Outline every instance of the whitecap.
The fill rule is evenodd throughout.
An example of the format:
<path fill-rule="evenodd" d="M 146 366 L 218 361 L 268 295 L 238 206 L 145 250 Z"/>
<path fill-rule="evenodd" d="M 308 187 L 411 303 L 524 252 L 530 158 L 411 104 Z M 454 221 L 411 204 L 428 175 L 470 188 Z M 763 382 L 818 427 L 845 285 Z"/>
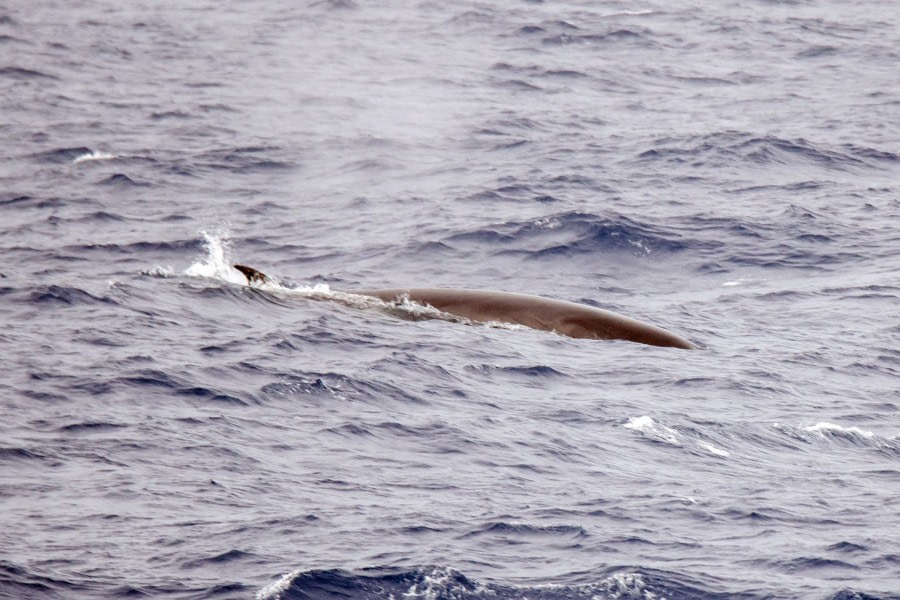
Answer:
<path fill-rule="evenodd" d="M 681 435 L 674 429 L 656 422 L 650 417 L 645 415 L 643 416 L 631 418 L 623 427 L 638 431 L 653 440 L 672 445 L 678 446 L 682 446 Z"/>
<path fill-rule="evenodd" d="M 658 598 L 653 592 L 647 589 L 647 585 L 640 574 L 628 572 L 617 572 L 608 577 L 603 583 L 598 586 L 603 593 L 603 596 L 598 595 L 593 597 L 592 600 L 599 600 L 602 598 L 643 598 L 647 600 L 654 600 Z"/>
<path fill-rule="evenodd" d="M 402 597 L 409 599 L 420 598 L 424 600 L 435 600 L 446 595 L 453 597 L 457 595 L 454 584 L 456 577 L 456 571 L 449 568 L 434 568 L 430 573 L 423 573 L 421 581 L 414 583 Z M 460 591 L 465 592 L 464 588 Z"/>
<path fill-rule="evenodd" d="M 698 445 L 705 450 L 716 456 L 725 457 L 731 456 L 729 452 L 723 449 L 721 449 L 707 442 L 702 441 L 698 441 Z"/>
<path fill-rule="evenodd" d="M 110 160 L 118 158 L 116 155 L 100 151 L 94 150 L 93 151 L 80 155 L 73 160 L 73 164 L 79 164 L 85 162 L 93 161 Z"/>
<path fill-rule="evenodd" d="M 852 445 L 888 451 L 892 453 L 900 452 L 900 436 L 887 437 L 856 427 L 846 427 L 830 422 L 824 421 L 808 426 L 792 426 L 776 423 L 772 425 L 781 432 L 794 438 L 809 442 L 818 440 L 848 443 Z"/>
<path fill-rule="evenodd" d="M 175 273 L 174 267 L 158 265 L 150 269 L 141 270 L 140 274 L 146 276 L 164 278 L 172 277 Z"/>
<path fill-rule="evenodd" d="M 821 422 L 814 425 L 801 428 L 805 431 L 823 436 L 832 435 L 862 438 L 868 440 L 874 440 L 877 436 L 872 432 L 864 430 L 857 427 L 852 427 L 846 428 L 836 424 L 828 422 Z"/>
<path fill-rule="evenodd" d="M 622 16 L 643 16 L 653 14 L 657 11 L 649 9 L 643 9 L 641 10 L 636 10 L 632 11 L 626 10 L 615 13 L 604 15 L 605 17 Z"/>
<path fill-rule="evenodd" d="M 283 592 L 287 591 L 295 578 L 302 572 L 298 570 L 293 572 L 284 574 L 279 580 L 267 585 L 257 592 L 255 596 L 256 600 L 280 600 Z"/>

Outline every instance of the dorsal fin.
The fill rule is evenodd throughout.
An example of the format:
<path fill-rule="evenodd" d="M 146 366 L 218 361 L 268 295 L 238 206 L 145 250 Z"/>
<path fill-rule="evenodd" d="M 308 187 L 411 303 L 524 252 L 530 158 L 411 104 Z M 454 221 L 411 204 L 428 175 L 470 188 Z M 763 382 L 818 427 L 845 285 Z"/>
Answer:
<path fill-rule="evenodd" d="M 253 285 L 251 284 L 257 283 L 262 284 L 270 281 L 269 277 L 260 271 L 247 266 L 235 264 L 233 267 L 242 273 L 247 278 L 248 284 Z"/>

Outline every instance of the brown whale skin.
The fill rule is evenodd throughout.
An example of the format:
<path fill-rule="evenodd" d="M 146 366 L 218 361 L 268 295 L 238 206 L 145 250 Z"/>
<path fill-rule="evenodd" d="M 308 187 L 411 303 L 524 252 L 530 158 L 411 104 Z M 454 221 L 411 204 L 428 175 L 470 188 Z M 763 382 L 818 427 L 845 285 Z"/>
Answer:
<path fill-rule="evenodd" d="M 544 331 L 551 331 L 574 338 L 613 340 L 624 340 L 652 345 L 696 350 L 696 345 L 684 338 L 659 327 L 609 311 L 577 303 L 530 295 L 505 292 L 459 289 L 421 288 L 399 289 L 354 291 L 353 293 L 375 297 L 388 302 L 406 298 L 417 303 L 431 306 L 443 312 L 478 322 L 494 322 L 513 323 Z"/>
<path fill-rule="evenodd" d="M 549 331 L 575 338 L 623 340 L 657 346 L 693 349 L 699 348 L 687 339 L 659 327 L 609 311 L 577 303 L 518 293 L 461 289 L 421 288 L 400 288 L 396 289 L 355 291 L 350 293 L 379 298 L 387 303 L 407 299 L 474 322 L 496 322 L 517 324 L 538 330 Z M 249 285 L 270 281 L 265 274 L 253 268 L 242 265 L 233 266 L 247 278 Z"/>

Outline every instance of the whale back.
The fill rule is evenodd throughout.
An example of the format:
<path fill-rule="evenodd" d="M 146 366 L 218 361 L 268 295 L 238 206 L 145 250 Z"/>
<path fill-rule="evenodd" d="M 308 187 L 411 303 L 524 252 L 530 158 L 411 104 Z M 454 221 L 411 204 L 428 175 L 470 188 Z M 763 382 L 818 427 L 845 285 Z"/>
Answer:
<path fill-rule="evenodd" d="M 684 338 L 659 327 L 609 311 L 573 302 L 517 293 L 459 289 L 418 288 L 381 290 L 363 290 L 354 293 L 376 297 L 387 302 L 396 301 L 405 298 L 420 304 L 431 306 L 443 312 L 477 322 L 497 322 L 517 324 L 538 330 L 549 331 L 575 338 L 601 339 L 608 340 L 618 339 L 659 346 L 696 349 L 696 345 Z"/>
<path fill-rule="evenodd" d="M 351 293 L 374 297 L 386 302 L 409 300 L 470 321 L 483 323 L 494 322 L 516 324 L 543 331 L 549 331 L 575 338 L 622 340 L 658 346 L 694 349 L 699 348 L 687 339 L 659 327 L 609 311 L 577 303 L 524 294 L 506 292 L 460 289 L 424 288 L 398 288 L 394 289 L 356 291 Z M 271 281 L 265 274 L 253 268 L 242 265 L 234 265 L 247 279 L 249 285 L 262 284 Z"/>

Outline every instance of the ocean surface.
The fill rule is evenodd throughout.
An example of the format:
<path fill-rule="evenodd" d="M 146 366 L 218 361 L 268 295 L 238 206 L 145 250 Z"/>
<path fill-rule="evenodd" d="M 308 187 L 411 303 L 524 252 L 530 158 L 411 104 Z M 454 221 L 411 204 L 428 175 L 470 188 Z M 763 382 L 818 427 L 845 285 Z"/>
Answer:
<path fill-rule="evenodd" d="M 783 599 L 884 600 L 900 596 L 900 11 L 895 0 L 383 1 L 8 0 L 0 4 L 0 344 L 0 597 L 30 599 L 359 599 L 426 600 Z M 352 290 L 404 286 L 508 290 L 586 303 L 659 325 L 702 346 L 692 351 L 434 319 L 426 307 L 363 302 Z M 260 268 L 277 283 L 249 288 L 233 262 Z"/>

